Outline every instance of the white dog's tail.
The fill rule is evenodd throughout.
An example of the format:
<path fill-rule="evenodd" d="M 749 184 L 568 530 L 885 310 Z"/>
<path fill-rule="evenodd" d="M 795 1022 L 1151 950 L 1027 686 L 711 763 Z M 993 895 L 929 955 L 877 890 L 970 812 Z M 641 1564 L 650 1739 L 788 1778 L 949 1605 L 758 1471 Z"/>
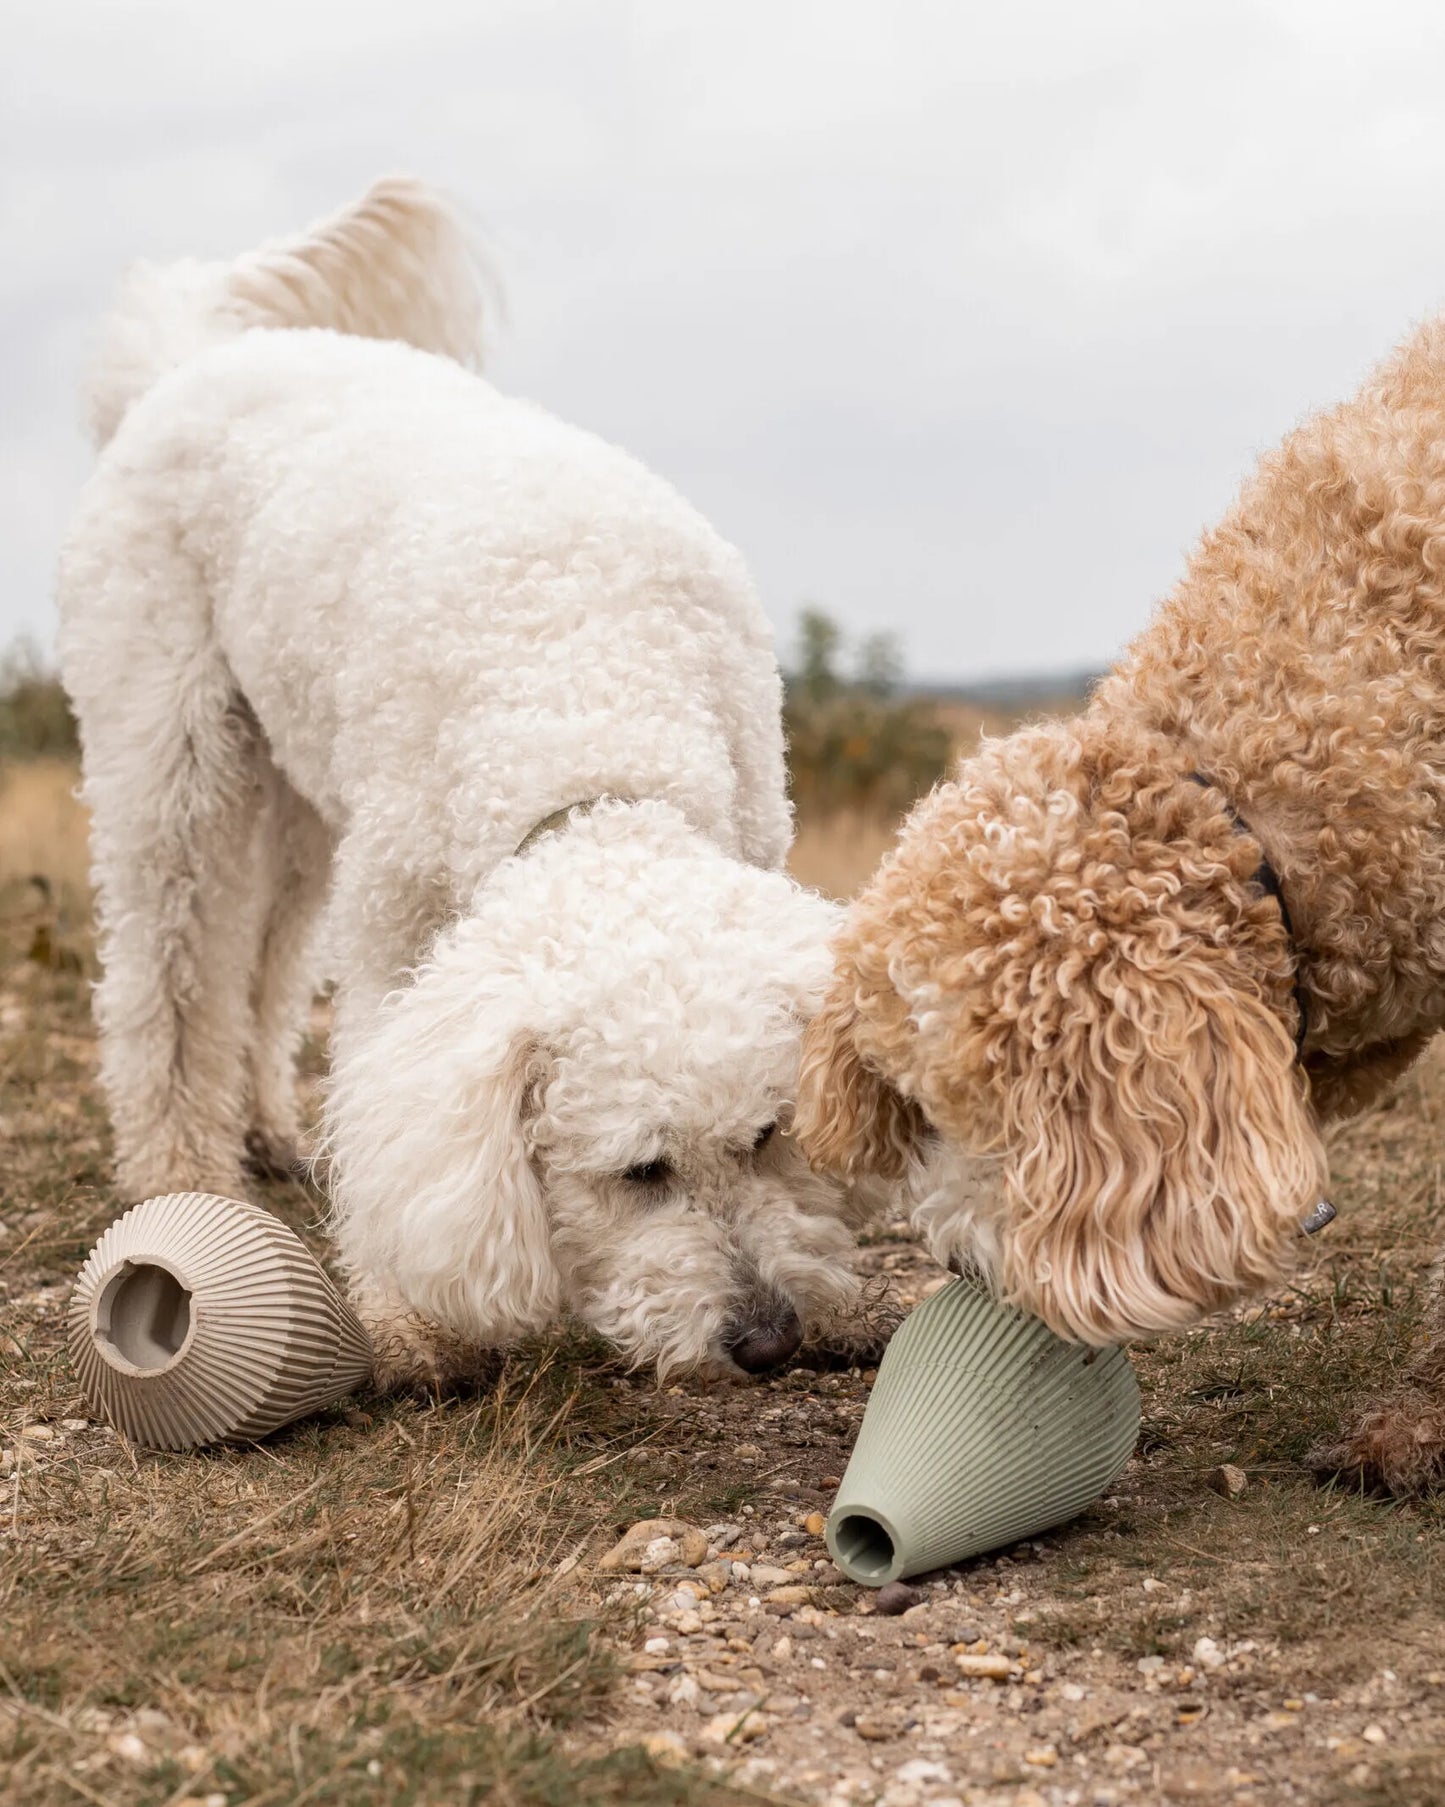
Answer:
<path fill-rule="evenodd" d="M 131 404 L 166 373 L 224 338 L 255 328 L 326 328 L 356 336 L 400 340 L 475 368 L 481 361 L 484 276 L 472 239 L 450 206 L 437 194 L 412 178 L 383 178 L 356 202 L 295 238 L 266 244 L 228 264 L 186 260 L 172 265 L 136 264 L 123 278 L 87 389 L 91 423 L 98 446 L 111 438 Z"/>

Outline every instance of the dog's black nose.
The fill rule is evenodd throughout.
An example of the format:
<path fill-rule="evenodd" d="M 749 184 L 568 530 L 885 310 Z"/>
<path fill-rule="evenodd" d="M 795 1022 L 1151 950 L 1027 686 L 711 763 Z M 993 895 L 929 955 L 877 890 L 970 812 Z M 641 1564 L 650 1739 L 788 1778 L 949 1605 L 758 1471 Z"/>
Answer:
<path fill-rule="evenodd" d="M 780 1316 L 750 1327 L 729 1346 L 728 1352 L 734 1362 L 747 1373 L 760 1373 L 777 1367 L 788 1360 L 797 1350 L 802 1342 L 803 1327 L 796 1313 L 789 1308 Z"/>

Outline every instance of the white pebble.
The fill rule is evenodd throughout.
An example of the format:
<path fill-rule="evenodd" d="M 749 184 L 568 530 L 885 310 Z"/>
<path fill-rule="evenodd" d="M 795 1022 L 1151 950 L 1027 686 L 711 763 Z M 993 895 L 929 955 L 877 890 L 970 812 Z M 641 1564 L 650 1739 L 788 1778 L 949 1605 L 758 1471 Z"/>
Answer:
<path fill-rule="evenodd" d="M 919 1758 L 904 1763 L 894 1773 L 894 1781 L 905 1786 L 915 1786 L 928 1783 L 947 1783 L 953 1780 L 949 1771 L 942 1763 Z"/>
<path fill-rule="evenodd" d="M 645 1640 L 644 1651 L 648 1654 L 662 1654 L 667 1652 L 670 1647 L 669 1638 L 662 1636 L 655 1636 Z"/>
<path fill-rule="evenodd" d="M 675 1706 L 697 1707 L 701 1699 L 702 1690 L 695 1677 L 684 1673 L 674 1681 L 668 1693 L 668 1701 Z"/>

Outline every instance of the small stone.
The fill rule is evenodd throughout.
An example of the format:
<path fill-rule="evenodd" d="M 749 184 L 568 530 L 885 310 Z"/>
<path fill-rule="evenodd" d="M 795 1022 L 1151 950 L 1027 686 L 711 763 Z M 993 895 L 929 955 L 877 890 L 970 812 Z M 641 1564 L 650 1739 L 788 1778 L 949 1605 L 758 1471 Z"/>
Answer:
<path fill-rule="evenodd" d="M 612 1549 L 599 1560 L 597 1567 L 600 1572 L 649 1572 L 649 1562 L 655 1571 L 667 1561 L 678 1561 L 690 1568 L 698 1568 L 707 1558 L 708 1540 L 701 1531 L 683 1521 L 671 1519 L 652 1519 L 635 1523 Z M 666 1553 L 662 1548 L 664 1543 L 672 1547 Z"/>
<path fill-rule="evenodd" d="M 873 1598 L 874 1611 L 888 1617 L 901 1614 L 920 1602 L 921 1596 L 917 1591 L 900 1581 L 893 1581 L 879 1588 Z"/>
<path fill-rule="evenodd" d="M 687 1745 L 679 1734 L 671 1731 L 661 1731 L 645 1735 L 641 1740 L 641 1746 L 654 1760 L 664 1767 L 675 1767 L 686 1762 L 688 1755 Z"/>
<path fill-rule="evenodd" d="M 61 1428 L 67 1432 L 74 1433 L 82 1432 L 90 1428 L 89 1420 L 82 1418 L 72 1418 L 63 1420 Z"/>
<path fill-rule="evenodd" d="M 750 1708 L 740 1713 L 722 1713 L 709 1720 L 702 1730 L 701 1737 L 706 1744 L 720 1746 L 744 1744 L 762 1737 L 768 1728 L 768 1723 L 762 1715 Z"/>
<path fill-rule="evenodd" d="M 870 1742 L 885 1742 L 897 1737 L 902 1729 L 902 1720 L 896 1715 L 874 1713 L 858 1715 L 854 1722 L 854 1728 L 860 1738 Z"/>
<path fill-rule="evenodd" d="M 776 1639 L 772 1645 L 770 1653 L 772 1660 L 779 1663 L 784 1663 L 790 1660 L 793 1654 L 793 1640 L 785 1633 Z"/>
<path fill-rule="evenodd" d="M 1385 1745 L 1388 1741 L 1388 1735 L 1382 1726 L 1377 1723 L 1371 1723 L 1365 1727 L 1361 1735 L 1366 1742 L 1375 1745 Z"/>
<path fill-rule="evenodd" d="M 697 1680 L 691 1675 L 684 1674 L 677 1677 L 667 1693 L 669 1702 L 672 1706 L 697 1708 L 701 1705 L 702 1690 Z"/>
<path fill-rule="evenodd" d="M 1165 1659 L 1158 1655 L 1151 1655 L 1138 1659 L 1137 1666 L 1138 1672 L 1147 1677 L 1155 1677 L 1165 1668 Z"/>
<path fill-rule="evenodd" d="M 43 1424 L 25 1425 L 20 1432 L 22 1439 L 34 1441 L 50 1441 L 55 1439 L 56 1433 L 52 1426 Z"/>
<path fill-rule="evenodd" d="M 749 1578 L 754 1588 L 772 1588 L 786 1585 L 793 1581 L 793 1577 L 789 1571 L 778 1567 L 760 1563 L 751 1564 Z"/>
<path fill-rule="evenodd" d="M 1214 1639 L 1207 1636 L 1203 1636 L 1196 1641 L 1191 1655 L 1195 1664 L 1205 1669 L 1216 1669 L 1222 1667 L 1227 1660 L 1226 1655 Z"/>
<path fill-rule="evenodd" d="M 744 1461 L 755 1461 L 759 1459 L 762 1453 L 760 1447 L 751 1443 L 743 1443 L 736 1446 L 733 1453 L 736 1459 Z"/>
<path fill-rule="evenodd" d="M 723 1550 L 736 1543 L 741 1534 L 741 1527 L 732 1523 L 721 1522 L 705 1528 L 704 1534 L 711 1546 L 719 1551 Z"/>
<path fill-rule="evenodd" d="M 834 1475 L 826 1475 L 821 1477 L 818 1484 L 821 1491 L 832 1491 L 841 1486 L 841 1477 Z"/>
<path fill-rule="evenodd" d="M 1013 1665 L 1007 1656 L 975 1653 L 961 1653 L 954 1658 L 958 1673 L 965 1677 L 1004 1681 L 1009 1677 Z"/>
<path fill-rule="evenodd" d="M 1026 1764 L 1033 1767 L 1052 1768 L 1057 1764 L 1058 1759 L 1056 1750 L 1051 1746 L 1043 1746 L 1025 1752 L 1023 1760 Z"/>
<path fill-rule="evenodd" d="M 905 1787 L 912 1788 L 931 1783 L 948 1784 L 952 1779 L 949 1770 L 941 1763 L 917 1757 L 904 1763 L 894 1773 L 893 1782 Z"/>
<path fill-rule="evenodd" d="M 826 1520 L 820 1512 L 812 1512 L 803 1521 L 803 1527 L 813 1538 L 821 1538 L 824 1534 L 826 1526 Z"/>
<path fill-rule="evenodd" d="M 645 1652 L 650 1655 L 655 1655 L 665 1653 L 669 1650 L 670 1644 L 668 1638 L 661 1636 L 655 1636 L 647 1639 L 643 1647 Z"/>
<path fill-rule="evenodd" d="M 784 1585 L 772 1588 L 764 1597 L 765 1604 L 784 1606 L 791 1608 L 807 1604 L 812 1598 L 812 1588 L 800 1585 Z"/>
<path fill-rule="evenodd" d="M 144 1742 L 133 1731 L 114 1734 L 106 1741 L 109 1749 L 125 1761 L 138 1765 L 152 1761 L 152 1754 Z"/>
<path fill-rule="evenodd" d="M 1244 1470 L 1232 1464 L 1222 1464 L 1209 1471 L 1205 1478 L 1207 1487 L 1225 1499 L 1237 1499 L 1247 1490 L 1248 1478 Z"/>
<path fill-rule="evenodd" d="M 725 1558 L 713 1561 L 706 1562 L 695 1571 L 696 1579 L 704 1584 L 711 1594 L 720 1593 L 730 1585 L 733 1578 L 733 1564 Z"/>

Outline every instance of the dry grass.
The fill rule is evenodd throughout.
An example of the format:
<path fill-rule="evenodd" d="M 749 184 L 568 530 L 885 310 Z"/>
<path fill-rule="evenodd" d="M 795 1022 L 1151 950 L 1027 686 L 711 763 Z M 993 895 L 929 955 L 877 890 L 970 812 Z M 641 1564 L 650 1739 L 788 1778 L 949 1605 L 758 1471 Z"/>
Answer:
<path fill-rule="evenodd" d="M 80 774 L 73 760 L 48 759 L 0 766 L 0 910 L 23 899 L 34 877 L 44 878 L 59 907 L 81 928 L 87 907 L 87 815 L 74 793 Z"/>
<path fill-rule="evenodd" d="M 846 811 L 819 819 L 801 821 L 789 861 L 789 870 L 798 881 L 842 901 L 858 889 L 892 845 L 898 828 L 895 820 Z"/>

